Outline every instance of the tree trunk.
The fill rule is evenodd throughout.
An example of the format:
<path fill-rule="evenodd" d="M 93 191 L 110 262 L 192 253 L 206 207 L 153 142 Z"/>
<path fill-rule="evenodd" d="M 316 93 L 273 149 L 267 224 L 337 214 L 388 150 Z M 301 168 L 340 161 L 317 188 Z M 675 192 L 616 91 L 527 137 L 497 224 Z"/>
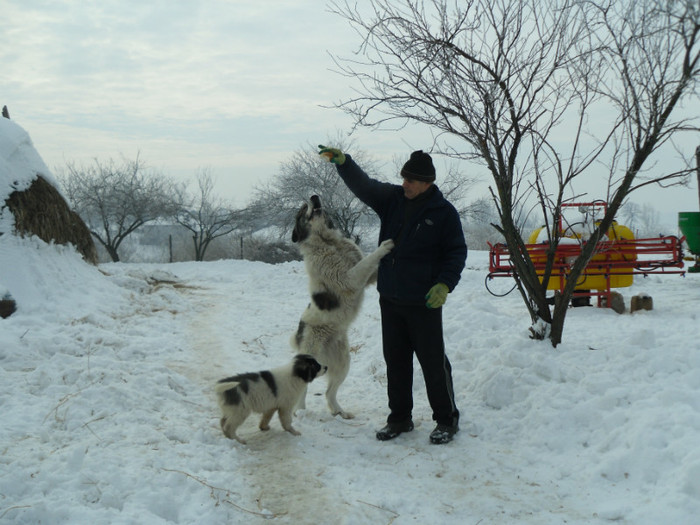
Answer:
<path fill-rule="evenodd" d="M 106 250 L 110 256 L 113 262 L 120 262 L 120 258 L 118 254 L 117 249 L 111 246 L 105 245 Z"/>
<path fill-rule="evenodd" d="M 195 253 L 195 261 L 201 261 L 201 245 L 199 237 L 196 233 L 193 236 L 194 249 Z"/>
<path fill-rule="evenodd" d="M 568 311 L 569 298 L 564 297 L 563 295 L 557 292 L 554 297 L 555 304 L 552 318 L 551 331 L 549 336 L 552 346 L 556 348 L 562 339 L 566 315 Z"/>

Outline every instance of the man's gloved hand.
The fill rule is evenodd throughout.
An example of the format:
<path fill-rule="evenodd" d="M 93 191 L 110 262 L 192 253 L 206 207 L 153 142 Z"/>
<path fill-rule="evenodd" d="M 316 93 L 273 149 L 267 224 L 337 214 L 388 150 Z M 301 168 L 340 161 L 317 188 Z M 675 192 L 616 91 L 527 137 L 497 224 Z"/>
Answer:
<path fill-rule="evenodd" d="M 425 297 L 427 307 L 433 309 L 443 306 L 446 301 L 449 290 L 447 286 L 443 283 L 436 283 L 428 292 Z"/>
<path fill-rule="evenodd" d="M 321 145 L 317 146 L 320 148 L 319 155 L 327 159 L 328 161 L 337 165 L 342 165 L 345 161 L 345 156 L 341 150 L 336 148 L 332 148 Z"/>

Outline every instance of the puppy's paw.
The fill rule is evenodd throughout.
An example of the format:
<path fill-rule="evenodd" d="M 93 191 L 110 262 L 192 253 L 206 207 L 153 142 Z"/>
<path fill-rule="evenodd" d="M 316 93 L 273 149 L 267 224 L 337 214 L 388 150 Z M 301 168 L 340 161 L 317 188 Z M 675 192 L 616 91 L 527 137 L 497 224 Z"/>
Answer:
<path fill-rule="evenodd" d="M 220 419 L 220 423 L 221 429 L 224 435 L 229 439 L 239 439 L 235 436 L 235 432 L 232 432 L 230 428 L 229 428 L 227 424 L 227 420 L 224 416 Z"/>
<path fill-rule="evenodd" d="M 342 419 L 354 419 L 355 415 L 353 413 L 342 410 L 333 413 L 333 417 L 334 416 L 340 415 Z"/>
<path fill-rule="evenodd" d="M 259 426 L 259 429 L 262 431 L 269 431 L 270 429 L 270 428 L 269 424 L 265 424 L 261 423 Z"/>

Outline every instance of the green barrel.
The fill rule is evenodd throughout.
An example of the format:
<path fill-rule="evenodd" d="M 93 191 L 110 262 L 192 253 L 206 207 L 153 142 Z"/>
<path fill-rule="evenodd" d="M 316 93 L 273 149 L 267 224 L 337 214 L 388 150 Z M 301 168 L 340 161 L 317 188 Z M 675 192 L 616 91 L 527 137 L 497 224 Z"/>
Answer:
<path fill-rule="evenodd" d="M 696 255 L 700 255 L 700 212 L 679 212 L 678 217 L 678 221 L 679 229 L 686 238 L 687 245 L 692 253 Z"/>

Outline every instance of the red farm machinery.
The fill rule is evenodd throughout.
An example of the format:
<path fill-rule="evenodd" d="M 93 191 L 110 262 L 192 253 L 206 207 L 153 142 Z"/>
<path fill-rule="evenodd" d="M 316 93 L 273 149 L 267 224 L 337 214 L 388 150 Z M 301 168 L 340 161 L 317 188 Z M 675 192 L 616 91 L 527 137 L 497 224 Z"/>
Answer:
<path fill-rule="evenodd" d="M 597 243 L 594 255 L 580 276 L 576 285 L 572 302 L 583 300 L 585 305 L 593 297 L 597 297 L 598 306 L 611 306 L 612 289 L 632 286 L 634 275 L 646 276 L 660 273 L 685 274 L 682 247 L 684 237 L 666 236 L 655 238 L 635 238 L 629 228 L 614 222 L 603 239 Z M 580 256 L 587 239 L 587 235 L 597 223 L 595 217 L 604 215 L 608 204 L 598 200 L 597 202 L 563 204 L 562 217 L 569 208 L 579 211 L 583 216 L 580 221 L 559 222 L 560 242 L 556 249 L 548 289 L 563 291 L 575 260 Z M 532 233 L 525 247 L 541 280 L 544 274 L 549 246 L 547 232 L 540 228 Z M 499 243 L 490 246 L 489 271 L 488 279 L 499 277 L 512 277 L 515 273 L 506 244 Z"/>

